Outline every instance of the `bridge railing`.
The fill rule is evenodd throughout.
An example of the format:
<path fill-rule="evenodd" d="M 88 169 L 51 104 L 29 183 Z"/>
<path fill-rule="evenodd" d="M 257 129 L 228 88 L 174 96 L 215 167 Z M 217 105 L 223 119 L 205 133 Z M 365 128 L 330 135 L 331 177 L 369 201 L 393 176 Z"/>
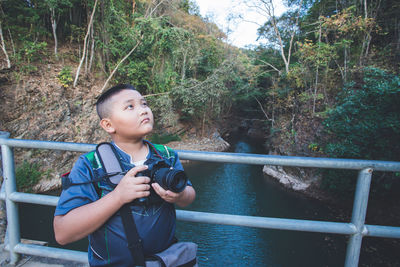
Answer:
<path fill-rule="evenodd" d="M 358 265 L 363 236 L 369 236 L 391 238 L 400 238 L 400 227 L 377 225 L 365 225 L 365 220 L 371 181 L 373 171 L 400 172 L 400 162 L 342 159 L 299 157 L 278 156 L 237 153 L 205 152 L 177 150 L 180 158 L 185 160 L 248 164 L 325 168 L 358 170 L 358 174 L 351 221 L 347 222 L 337 222 L 306 220 L 274 218 L 268 217 L 246 216 L 201 212 L 181 210 L 177 210 L 176 214 L 178 220 L 193 222 L 230 225 L 274 229 L 341 234 L 349 236 L 345 261 L 345 267 Z M 81 152 L 87 152 L 94 149 L 95 145 L 89 144 L 30 140 L 10 139 L 8 132 L 0 132 L 0 141 L 2 156 L 3 174 L 4 182 L 0 194 L 0 198 L 6 201 L 8 233 L 8 241 L 5 247 L 10 252 L 10 260 L 14 265 L 18 260 L 20 254 L 27 254 L 88 263 L 87 253 L 78 251 L 21 243 L 18 208 L 17 203 L 22 202 L 53 206 L 57 205 L 58 197 L 54 196 L 18 192 L 16 188 L 15 166 L 13 151 L 13 147 L 37 149 L 59 150 Z"/>

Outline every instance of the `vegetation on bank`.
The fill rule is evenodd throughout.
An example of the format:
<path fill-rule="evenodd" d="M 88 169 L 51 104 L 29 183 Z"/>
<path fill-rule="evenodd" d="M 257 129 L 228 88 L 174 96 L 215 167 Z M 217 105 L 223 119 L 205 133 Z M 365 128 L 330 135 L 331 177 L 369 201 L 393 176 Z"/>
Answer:
<path fill-rule="evenodd" d="M 89 88 L 98 88 L 95 94 L 116 83 L 131 83 L 146 95 L 158 120 L 155 138 L 163 142 L 163 136 L 176 139 L 190 129 L 196 129 L 197 133 L 205 135 L 208 127 L 218 125 L 230 116 L 263 121 L 262 127 L 270 150 L 282 154 L 337 157 L 400 161 L 400 149 L 398 142 L 400 135 L 400 92 L 399 87 L 400 33 L 398 23 L 399 2 L 394 0 L 383 1 L 300 0 L 284 1 L 289 7 L 287 12 L 278 17 L 274 15 L 271 1 L 253 0 L 245 1 L 249 8 L 256 9 L 266 17 L 259 29 L 259 38 L 267 44 L 239 49 L 227 44 L 226 34 L 207 18 L 202 17 L 194 0 L 135 0 L 87 1 L 69 0 L 17 1 L 5 0 L 0 3 L 0 32 L 4 66 L 12 75 L 14 84 L 21 83 L 26 77 L 43 75 L 46 67 L 58 62 L 64 66 L 55 75 L 61 95 L 92 94 Z M 322 185 L 325 189 L 340 193 L 354 190 L 344 174 L 325 172 Z M 378 194 L 396 191 L 400 186 L 396 174 L 386 174 L 374 179 Z M 91 106 L 81 95 L 73 104 L 62 97 L 60 106 L 67 105 L 68 111 L 63 122 L 68 123 L 68 112 L 78 112 Z M 39 109 L 48 106 L 48 99 L 43 95 L 36 103 Z M 91 134 L 95 131 L 74 127 L 75 135 Z M 3 113 L 0 126 L 6 130 L 5 121 L 14 121 Z M 27 169 L 35 169 L 33 165 L 25 165 Z M 13 137 L 24 133 L 15 131 Z M 89 123 L 89 128 L 94 127 L 95 123 Z"/>

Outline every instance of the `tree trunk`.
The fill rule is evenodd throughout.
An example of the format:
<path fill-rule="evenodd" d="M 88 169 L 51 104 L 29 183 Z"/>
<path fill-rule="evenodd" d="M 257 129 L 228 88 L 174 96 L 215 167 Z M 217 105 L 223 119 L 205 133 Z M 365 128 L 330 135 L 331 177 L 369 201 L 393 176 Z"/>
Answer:
<path fill-rule="evenodd" d="M 11 63 L 9 59 L 9 58 L 5 45 L 2 29 L 2 25 L 0 21 L 0 32 L 1 46 L 6 58 L 7 66 L 7 68 L 11 68 Z"/>
<path fill-rule="evenodd" d="M 313 116 L 315 115 L 315 111 L 316 101 L 318 89 L 318 85 L 319 71 L 319 67 L 318 62 L 316 66 L 315 84 L 314 88 L 313 103 L 313 110 L 312 114 Z M 322 26 L 320 22 L 319 29 L 318 45 L 318 49 L 320 49 L 321 38 L 322 32 Z"/>
<path fill-rule="evenodd" d="M 92 27 L 91 36 L 91 50 L 89 64 L 88 72 L 90 73 L 91 71 L 94 55 L 95 51 L 94 49 L 95 45 L 94 34 L 94 30 Z"/>
<path fill-rule="evenodd" d="M 346 83 L 347 79 L 347 60 L 348 54 L 347 56 L 348 52 L 347 54 L 348 49 L 347 48 L 347 44 L 344 48 L 344 83 Z"/>
<path fill-rule="evenodd" d="M 90 20 L 88 26 L 88 30 L 87 32 L 84 40 L 83 53 L 80 63 L 77 70 L 76 75 L 73 86 L 75 88 L 77 84 L 81 68 L 86 55 L 87 45 L 87 41 L 91 28 L 93 24 L 93 19 L 98 1 L 99 0 L 96 0 L 94 5 Z"/>
<path fill-rule="evenodd" d="M 183 60 L 181 72 L 181 81 L 184 81 L 185 77 L 186 69 L 187 51 L 188 50 L 184 50 L 183 55 Z"/>
<path fill-rule="evenodd" d="M 58 50 L 58 42 L 56 30 L 57 28 L 57 22 L 55 14 L 55 8 L 50 8 L 51 14 L 51 18 L 50 16 L 52 28 L 54 39 L 54 52 L 56 57 L 58 57 L 57 48 Z"/>
<path fill-rule="evenodd" d="M 284 44 L 282 40 L 282 37 L 280 33 L 278 28 L 278 24 L 275 17 L 274 10 L 274 5 L 272 0 L 260 0 L 259 2 L 254 4 L 255 5 L 250 8 L 254 8 L 262 11 L 259 12 L 264 12 L 271 21 L 275 35 L 278 40 L 279 45 L 280 49 L 280 53 L 285 65 L 285 70 L 287 74 L 290 71 L 289 66 L 290 66 L 291 54 L 297 25 L 299 20 L 300 12 L 302 6 L 303 0 L 300 1 L 299 5 L 298 14 L 297 12 L 295 23 L 292 30 L 290 34 L 290 38 L 288 52 L 286 56 L 284 49 Z"/>

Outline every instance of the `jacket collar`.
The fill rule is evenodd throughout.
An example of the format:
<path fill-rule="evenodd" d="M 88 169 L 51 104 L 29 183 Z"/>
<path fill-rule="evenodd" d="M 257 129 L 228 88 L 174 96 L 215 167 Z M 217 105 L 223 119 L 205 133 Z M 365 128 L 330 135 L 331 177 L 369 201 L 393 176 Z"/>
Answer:
<path fill-rule="evenodd" d="M 133 162 L 131 156 L 116 145 L 114 141 L 111 142 L 115 148 L 119 155 L 121 160 L 128 163 L 132 164 Z M 144 143 L 148 145 L 149 149 L 149 153 L 147 154 L 146 159 L 148 159 L 154 156 L 156 156 L 161 157 L 154 147 L 154 146 L 151 142 L 147 140 L 143 140 Z"/>

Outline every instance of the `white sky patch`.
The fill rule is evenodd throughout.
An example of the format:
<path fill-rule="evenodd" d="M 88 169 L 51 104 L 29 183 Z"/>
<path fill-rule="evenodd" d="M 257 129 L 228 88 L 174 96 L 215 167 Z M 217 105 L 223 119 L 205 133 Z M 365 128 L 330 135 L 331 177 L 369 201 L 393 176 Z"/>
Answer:
<path fill-rule="evenodd" d="M 255 12 L 250 11 L 248 7 L 236 0 L 195 0 L 200 8 L 200 12 L 203 17 L 207 17 L 218 25 L 218 27 L 228 34 L 228 42 L 238 47 L 244 47 L 247 45 L 255 45 L 260 43 L 260 41 L 256 41 L 257 37 L 257 30 L 259 26 L 266 22 L 267 18 Z M 285 8 L 280 1 L 274 0 L 275 4 L 275 15 L 278 16 L 284 12 Z M 243 19 L 239 19 L 237 15 L 241 15 Z M 229 20 L 230 17 L 236 17 L 236 19 Z"/>

